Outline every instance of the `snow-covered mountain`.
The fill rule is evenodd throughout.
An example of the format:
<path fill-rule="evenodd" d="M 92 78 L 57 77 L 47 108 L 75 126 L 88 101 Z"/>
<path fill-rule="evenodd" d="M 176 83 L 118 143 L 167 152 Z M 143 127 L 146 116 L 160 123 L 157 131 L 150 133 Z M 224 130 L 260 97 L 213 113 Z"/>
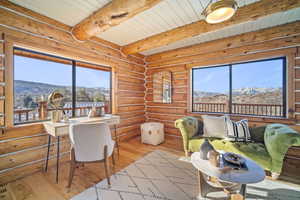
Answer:
<path fill-rule="evenodd" d="M 242 88 L 238 89 L 234 89 L 232 92 L 233 95 L 253 95 L 263 93 L 267 93 L 272 92 L 281 91 L 281 88 Z"/>
<path fill-rule="evenodd" d="M 283 89 L 279 88 L 252 88 L 248 87 L 250 88 L 241 88 L 232 90 L 232 94 L 235 95 L 254 95 L 263 93 L 267 93 L 280 91 Z M 194 91 L 194 96 L 197 97 L 206 97 L 220 95 L 223 93 L 211 92 L 195 91 Z M 224 93 L 226 95 L 229 93 L 227 92 Z"/>
<path fill-rule="evenodd" d="M 235 103 L 254 103 L 260 104 L 258 103 L 273 104 L 281 104 L 282 102 L 282 89 L 280 88 L 242 88 L 234 90 L 233 91 L 233 99 Z M 224 94 L 219 93 L 207 92 L 196 91 L 195 93 L 194 91 L 194 102 L 218 103 L 223 103 L 229 100 L 229 96 L 228 92 Z"/>

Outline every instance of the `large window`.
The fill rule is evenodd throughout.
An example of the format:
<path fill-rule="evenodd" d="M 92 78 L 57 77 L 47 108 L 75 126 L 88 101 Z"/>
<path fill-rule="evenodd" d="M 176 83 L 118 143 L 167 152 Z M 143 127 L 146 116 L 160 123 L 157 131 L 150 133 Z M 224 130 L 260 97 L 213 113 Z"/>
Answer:
<path fill-rule="evenodd" d="M 49 94 L 56 90 L 64 95 L 63 103 L 64 102 L 63 112 L 70 117 L 76 117 L 87 116 L 89 111 L 93 106 L 100 107 L 104 107 L 108 114 L 111 110 L 111 74 L 108 68 L 91 64 L 79 62 L 62 58 L 55 57 L 22 49 L 14 48 L 14 123 L 16 124 L 50 119 L 50 112 L 52 108 L 47 102 Z"/>
<path fill-rule="evenodd" d="M 285 79 L 286 73 L 285 58 L 282 57 L 273 59 L 227 65 L 203 68 L 194 68 L 192 71 L 192 85 L 193 89 L 192 98 L 192 111 L 195 112 L 222 113 L 246 115 L 251 115 L 277 117 L 285 117 L 286 115 Z"/>
<path fill-rule="evenodd" d="M 88 68 L 81 67 L 77 67 L 76 70 L 76 115 L 86 115 L 86 112 L 91 108 L 91 104 L 97 107 L 107 106 L 106 107 L 107 112 L 110 112 L 110 100 L 111 96 L 110 91 L 110 72 L 104 71 Z"/>

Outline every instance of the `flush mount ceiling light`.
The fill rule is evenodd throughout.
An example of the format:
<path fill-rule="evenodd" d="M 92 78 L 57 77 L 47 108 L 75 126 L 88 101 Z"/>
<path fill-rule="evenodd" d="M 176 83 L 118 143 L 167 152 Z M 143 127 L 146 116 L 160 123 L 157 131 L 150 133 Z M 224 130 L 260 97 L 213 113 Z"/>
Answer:
<path fill-rule="evenodd" d="M 231 18 L 235 13 L 237 9 L 237 3 L 233 0 L 219 0 L 215 2 L 213 2 L 211 1 L 202 13 L 205 17 L 206 22 L 211 24 L 220 23 L 225 21 Z"/>

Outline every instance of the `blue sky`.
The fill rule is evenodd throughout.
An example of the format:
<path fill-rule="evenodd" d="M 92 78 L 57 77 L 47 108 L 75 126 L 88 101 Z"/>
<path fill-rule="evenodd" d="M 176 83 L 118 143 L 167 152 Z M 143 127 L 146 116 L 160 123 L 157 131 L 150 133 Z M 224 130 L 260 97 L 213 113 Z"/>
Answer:
<path fill-rule="evenodd" d="M 232 69 L 233 85 L 233 89 L 245 88 L 247 87 L 270 88 L 275 88 L 282 87 L 282 60 L 269 60 L 269 61 L 240 64 L 233 65 Z M 208 92 L 214 92 L 227 93 L 229 89 L 229 66 L 224 66 L 226 67 L 207 68 L 196 70 L 194 70 L 194 74 L 193 78 L 194 82 L 194 90 L 198 90 Z"/>
<path fill-rule="evenodd" d="M 15 66 L 14 75 L 14 80 L 21 80 L 37 82 L 66 86 L 71 86 L 72 82 L 72 69 L 71 65 L 69 65 L 47 61 L 36 59 L 29 58 L 21 56 L 14 56 L 14 68 Z M 76 85 L 84 87 L 103 87 L 108 88 L 110 81 L 110 73 L 108 72 L 97 70 L 79 67 L 77 67 L 76 74 Z"/>

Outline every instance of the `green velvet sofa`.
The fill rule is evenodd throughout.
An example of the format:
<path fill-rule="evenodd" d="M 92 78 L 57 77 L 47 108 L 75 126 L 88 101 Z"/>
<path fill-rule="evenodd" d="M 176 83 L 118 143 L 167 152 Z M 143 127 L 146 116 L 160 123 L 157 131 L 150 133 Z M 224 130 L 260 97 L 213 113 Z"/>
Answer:
<path fill-rule="evenodd" d="M 284 157 L 289 147 L 294 146 L 300 146 L 300 134 L 288 126 L 281 124 L 272 124 L 262 127 L 250 128 L 251 137 L 255 141 L 246 143 L 242 142 L 232 142 L 225 139 L 210 138 L 209 140 L 215 149 L 239 154 L 249 158 L 253 160 L 266 170 L 272 172 L 272 177 L 277 178 L 282 171 L 283 161 Z M 179 129 L 182 135 L 183 139 L 183 145 L 186 157 L 189 156 L 189 153 L 199 151 L 200 146 L 204 140 L 202 136 L 203 130 L 203 123 L 196 118 L 192 117 L 184 117 L 175 121 L 175 127 Z"/>

